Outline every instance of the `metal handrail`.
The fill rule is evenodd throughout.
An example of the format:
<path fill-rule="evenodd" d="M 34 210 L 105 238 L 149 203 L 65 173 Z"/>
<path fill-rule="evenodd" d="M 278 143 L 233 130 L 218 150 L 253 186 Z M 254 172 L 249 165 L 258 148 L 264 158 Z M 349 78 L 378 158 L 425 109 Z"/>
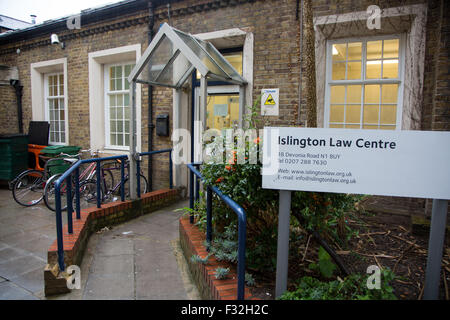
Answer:
<path fill-rule="evenodd" d="M 126 155 L 120 155 L 111 157 L 80 160 L 73 165 L 58 178 L 55 183 L 55 197 L 56 219 L 57 242 L 58 260 L 59 267 L 61 271 L 65 271 L 64 258 L 64 250 L 63 243 L 62 222 L 61 197 L 60 191 L 62 182 L 67 179 L 67 207 L 68 229 L 69 234 L 73 234 L 73 227 L 72 214 L 73 210 L 72 201 L 72 189 L 71 191 L 72 183 L 72 175 L 75 171 L 75 185 L 76 207 L 76 216 L 77 220 L 81 219 L 79 184 L 79 168 L 82 164 L 96 162 L 97 164 L 96 168 L 97 200 L 97 208 L 101 208 L 101 189 L 100 185 L 101 181 L 101 167 L 100 163 L 104 161 L 119 160 L 125 160 L 129 157 Z M 125 201 L 124 186 L 125 161 L 121 161 L 121 201 Z"/>
<path fill-rule="evenodd" d="M 207 186 L 207 233 L 206 235 L 207 241 L 210 245 L 212 238 L 212 194 L 213 192 L 233 210 L 237 214 L 238 218 L 238 277 L 237 300 L 244 300 L 245 286 L 245 262 L 246 240 L 246 214 L 243 208 L 228 196 L 224 194 L 215 186 Z M 193 163 L 187 165 L 190 170 L 190 208 L 193 209 L 193 201 L 192 201 L 194 194 L 193 185 L 194 175 L 198 177 L 200 180 L 204 180 L 200 172 L 194 167 L 200 165 L 200 163 Z M 191 223 L 193 223 L 193 217 L 191 214 Z M 197 193 L 198 191 L 198 184 L 197 186 Z"/>
<path fill-rule="evenodd" d="M 173 149 L 165 149 L 161 150 L 146 152 L 138 153 L 136 154 L 137 172 L 137 195 L 139 199 L 141 194 L 140 185 L 140 159 L 138 159 L 142 156 L 147 156 L 164 153 L 169 153 L 169 181 L 170 189 L 173 189 L 173 170 L 172 153 Z M 149 176 L 149 180 L 153 177 Z"/>

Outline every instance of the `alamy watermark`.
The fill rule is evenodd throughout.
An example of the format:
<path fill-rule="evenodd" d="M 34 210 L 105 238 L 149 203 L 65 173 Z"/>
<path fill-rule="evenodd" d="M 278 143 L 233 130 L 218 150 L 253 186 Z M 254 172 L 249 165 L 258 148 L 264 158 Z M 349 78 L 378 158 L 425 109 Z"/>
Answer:
<path fill-rule="evenodd" d="M 379 6 L 375 5 L 370 5 L 367 9 L 366 11 L 369 16 L 367 20 L 367 28 L 370 30 L 377 29 L 377 30 L 381 29 L 381 10 Z"/>
<path fill-rule="evenodd" d="M 70 265 L 72 266 L 67 267 L 66 271 L 69 275 L 70 276 L 66 279 L 67 287 L 67 288 L 71 290 L 76 289 L 78 290 L 81 289 L 81 272 L 80 267 L 75 265 Z"/>
<path fill-rule="evenodd" d="M 213 129 L 203 130 L 203 125 L 201 121 L 196 121 L 194 127 L 196 128 L 194 138 L 195 161 L 202 162 L 206 164 L 222 164 L 226 165 L 243 164 L 262 164 L 263 174 L 273 174 L 277 172 L 279 167 L 278 161 L 274 161 L 273 155 L 278 155 L 279 146 L 278 141 L 278 129 L 267 130 L 264 137 L 264 129 L 222 129 L 224 130 Z M 172 161 L 177 165 L 190 163 L 189 155 L 191 150 L 190 146 L 191 138 L 191 132 L 185 129 L 175 129 L 172 134 L 173 150 L 173 154 Z"/>
<path fill-rule="evenodd" d="M 66 25 L 69 30 L 81 29 L 81 14 L 77 14 L 70 17 L 66 20 Z"/>
<path fill-rule="evenodd" d="M 371 275 L 367 278 L 366 285 L 369 290 L 371 290 L 375 289 L 380 290 L 381 288 L 381 272 L 380 268 L 376 265 L 370 265 L 367 269 L 366 273 Z"/>

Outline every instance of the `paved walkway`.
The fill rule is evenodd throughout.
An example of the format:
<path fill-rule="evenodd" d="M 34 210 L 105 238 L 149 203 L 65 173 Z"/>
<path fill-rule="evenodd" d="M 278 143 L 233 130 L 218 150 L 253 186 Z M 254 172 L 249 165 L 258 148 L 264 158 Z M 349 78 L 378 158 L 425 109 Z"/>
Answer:
<path fill-rule="evenodd" d="M 182 213 L 174 210 L 186 206 L 188 202 L 181 202 L 164 209 L 117 226 L 105 229 L 91 236 L 81 266 L 81 289 L 64 295 L 50 297 L 50 299 L 79 300 L 116 299 L 162 300 L 169 299 L 183 300 L 199 298 L 197 291 L 190 279 L 185 261 L 178 243 L 178 220 Z M 41 204 L 31 208 L 25 208 L 15 203 L 9 190 L 0 189 L 0 300 L 11 299 L 45 299 L 43 292 L 43 270 L 46 263 L 47 250 L 56 237 L 54 213 Z"/>

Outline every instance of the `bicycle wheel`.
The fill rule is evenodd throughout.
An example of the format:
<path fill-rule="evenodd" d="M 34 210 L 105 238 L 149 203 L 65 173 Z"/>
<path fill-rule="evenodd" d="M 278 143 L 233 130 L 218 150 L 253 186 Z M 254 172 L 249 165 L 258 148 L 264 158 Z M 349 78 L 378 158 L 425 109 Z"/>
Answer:
<path fill-rule="evenodd" d="M 140 193 L 143 194 L 148 192 L 148 182 L 145 176 L 141 174 L 140 175 Z M 127 178 L 124 183 L 125 191 L 125 197 L 128 198 L 130 197 L 129 186 L 129 179 Z M 120 195 L 121 188 L 119 188 L 119 197 Z"/>
<path fill-rule="evenodd" d="M 12 187 L 12 192 L 14 200 L 19 204 L 27 207 L 35 205 L 39 203 L 42 199 L 44 195 L 44 190 L 45 182 L 43 178 L 43 172 L 36 170 L 27 170 L 20 174 L 14 181 L 15 181 Z"/>
<path fill-rule="evenodd" d="M 45 186 L 44 193 L 44 201 L 46 205 L 50 210 L 55 211 L 56 211 L 56 206 L 55 189 L 54 185 L 57 179 L 63 175 L 61 174 L 56 174 L 49 178 Z M 67 188 L 66 181 L 63 181 L 61 185 L 60 184 L 61 204 L 61 210 L 63 211 L 67 209 Z"/>
<path fill-rule="evenodd" d="M 114 178 L 113 173 L 109 170 L 105 169 L 103 172 L 103 176 L 104 184 L 102 187 L 104 188 L 106 192 L 111 191 L 114 187 L 115 186 L 114 182 Z"/>
<path fill-rule="evenodd" d="M 94 180 L 87 180 L 83 182 L 82 182 L 79 187 L 80 193 L 80 209 L 84 209 L 96 206 L 97 202 L 97 188 L 96 181 Z M 76 209 L 76 198 L 74 195 L 73 202 L 73 206 L 74 212 Z M 100 190 L 100 195 L 101 199 L 103 198 L 102 194 L 103 194 L 102 190 Z"/>

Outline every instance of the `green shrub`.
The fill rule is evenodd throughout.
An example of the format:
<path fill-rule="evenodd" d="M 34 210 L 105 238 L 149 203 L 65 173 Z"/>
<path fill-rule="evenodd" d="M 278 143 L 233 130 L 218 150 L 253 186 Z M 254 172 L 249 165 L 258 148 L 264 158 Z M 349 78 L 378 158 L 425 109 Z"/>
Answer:
<path fill-rule="evenodd" d="M 397 299 L 393 292 L 390 282 L 396 277 L 390 270 L 383 270 L 381 274 L 381 289 L 367 289 L 367 279 L 370 275 L 353 274 L 342 280 L 336 280 L 328 282 L 323 282 L 315 278 L 309 277 L 304 277 L 299 280 L 296 286 L 295 290 L 284 293 L 279 299 L 282 300 L 395 300 Z"/>
<path fill-rule="evenodd" d="M 322 246 L 319 248 L 318 257 L 318 263 L 311 263 L 309 266 L 310 269 L 320 271 L 321 275 L 326 278 L 331 278 L 333 275 L 337 267 L 336 266 L 332 261 L 331 256 L 325 250 Z"/>
<path fill-rule="evenodd" d="M 250 141 L 245 141 L 243 149 L 238 149 L 234 144 L 231 152 L 226 152 L 226 142 L 220 136 L 211 142 L 205 142 L 210 147 L 214 145 L 215 155 L 227 159 L 227 164 L 204 163 L 200 169 L 206 185 L 216 186 L 226 195 L 242 206 L 246 213 L 247 219 L 247 238 L 246 263 L 248 268 L 263 272 L 273 272 L 276 267 L 276 261 L 279 193 L 277 190 L 263 189 L 261 171 L 262 165 L 259 161 L 259 149 L 262 145 L 260 138 Z M 302 192 L 292 192 L 292 222 L 299 227 L 307 232 L 318 231 L 324 239 L 332 239 L 342 244 L 353 234 L 346 221 L 348 211 L 354 208 L 355 198 L 345 194 Z M 225 240 L 237 243 L 237 215 L 213 193 L 213 233 L 215 238 L 226 231 L 230 233 Z M 202 199 L 196 206 L 195 213 L 197 225 L 204 230 L 206 222 L 206 215 L 205 200 L 202 194 Z M 236 257 L 237 245 L 233 251 L 223 243 L 224 248 L 213 252 L 220 259 L 234 262 Z M 245 120 L 249 129 L 256 129 L 261 125 L 255 105 L 250 110 L 249 115 Z M 246 160 L 250 157 L 249 152 L 257 150 L 257 164 L 237 164 L 237 157 L 242 154 Z M 216 247 L 222 245 L 216 239 Z"/>
<path fill-rule="evenodd" d="M 230 271 L 230 269 L 228 268 L 217 267 L 215 271 L 215 275 L 216 279 L 221 280 L 226 279 Z"/>

